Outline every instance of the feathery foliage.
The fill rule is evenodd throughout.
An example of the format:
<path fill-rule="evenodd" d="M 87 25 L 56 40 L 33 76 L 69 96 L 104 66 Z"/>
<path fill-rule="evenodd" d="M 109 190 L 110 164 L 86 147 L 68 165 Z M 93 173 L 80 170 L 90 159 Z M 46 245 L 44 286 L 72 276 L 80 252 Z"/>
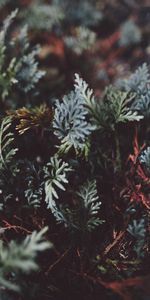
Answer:
<path fill-rule="evenodd" d="M 41 176 L 42 170 L 37 170 L 35 165 L 33 163 L 29 162 L 28 165 L 25 175 L 26 188 L 24 193 L 29 205 L 30 206 L 36 208 L 40 207 L 43 199 L 43 189 L 42 180 Z"/>
<path fill-rule="evenodd" d="M 19 244 L 12 240 L 8 245 L 9 246 L 5 246 L 3 242 L 1 240 L 0 247 L 0 283 L 1 287 L 3 287 L 14 290 L 18 291 L 19 287 L 13 278 L 15 274 L 19 272 L 24 273 L 29 273 L 33 271 L 37 270 L 38 266 L 36 260 L 35 260 L 38 253 L 46 250 L 51 247 L 52 247 L 51 243 L 45 240 L 44 239 L 44 235 L 47 230 L 47 227 L 44 228 L 38 232 L 34 231 L 31 235 L 29 235 Z"/>
<path fill-rule="evenodd" d="M 55 207 L 56 205 L 55 200 L 59 199 L 58 198 L 58 195 L 57 190 L 60 191 L 65 191 L 65 185 L 68 183 L 67 174 L 72 170 L 68 163 L 64 162 L 61 158 L 59 158 L 56 156 L 52 157 L 51 156 L 50 162 L 45 165 L 44 169 L 45 189 L 45 194 L 46 196 L 45 201 L 47 204 L 47 208 L 50 208 L 52 212 L 55 211 Z"/>
<path fill-rule="evenodd" d="M 88 138 L 94 128 L 91 124 L 86 118 L 88 113 L 88 111 L 84 105 L 83 97 L 75 90 L 76 91 L 72 91 L 69 95 L 63 97 L 63 101 L 62 102 L 56 101 L 56 105 L 53 124 L 54 130 L 55 135 L 61 140 L 61 144 L 59 148 L 60 152 L 64 152 L 67 153 L 72 146 L 74 148 L 76 152 L 84 151 L 86 144 Z"/>
<path fill-rule="evenodd" d="M 65 0 L 16 0 L 12 1 L 2 0 L 0 4 L 0 14 L 3 21 L 8 11 L 10 15 L 1 23 L 0 40 L 0 87 L 1 103 L 0 150 L 0 230 L 1 237 L 0 248 L 0 300 L 71 299 L 83 298 L 96 300 L 101 294 L 103 298 L 117 299 L 116 293 L 125 298 L 140 298 L 140 285 L 146 287 L 144 279 L 149 273 L 148 265 L 150 242 L 149 234 L 150 228 L 150 151 L 149 147 L 150 75 L 148 65 L 144 63 L 127 79 L 122 81 L 118 87 L 111 85 L 121 74 L 129 70 L 128 63 L 134 55 L 131 67 L 139 61 L 147 60 L 149 50 L 147 41 L 148 31 L 141 15 L 145 9 L 145 0 L 140 14 L 139 5 L 134 6 L 135 1 L 124 1 L 123 5 L 120 1 L 80 0 L 75 1 Z M 39 257 L 39 261 L 42 268 L 38 270 L 38 253 L 53 246 L 43 238 L 46 228 L 38 233 L 33 230 L 42 228 L 48 226 L 48 234 L 55 247 Z M 128 16 L 131 5 L 136 13 L 136 23 Z M 74 72 L 82 75 L 75 74 L 74 88 L 69 94 Z M 23 240 L 24 233 L 32 233 Z M 137 280 L 138 288 L 131 287 Z M 127 10 L 122 14 L 126 5 L 128 3 Z M 40 81 L 44 74 L 47 69 L 45 77 Z M 108 86 L 101 91 L 107 82 Z M 35 45 L 41 43 L 41 48 Z"/>
<path fill-rule="evenodd" d="M 17 14 L 17 10 L 15 10 L 6 18 L 3 24 L 3 26 L 0 32 L 0 90 L 2 98 L 3 100 L 8 95 L 11 89 L 12 85 L 17 83 L 18 81 L 16 77 L 17 77 L 17 73 L 19 66 L 19 65 L 15 57 L 11 58 L 6 69 L 6 57 L 8 61 L 8 59 L 6 56 L 7 46 L 8 48 L 9 44 L 7 40 L 8 32 L 12 23 L 15 18 Z"/>
<path fill-rule="evenodd" d="M 128 79 L 124 81 L 124 86 L 127 91 L 134 92 L 138 94 L 139 95 L 144 94 L 147 90 L 147 85 L 149 84 L 150 80 L 150 76 L 148 67 L 146 63 L 143 63 Z"/>
<path fill-rule="evenodd" d="M 15 19 L 18 12 L 17 8 L 16 10 L 11 13 L 5 20 L 2 28 L 0 34 L 0 90 L 3 101 L 7 98 L 9 101 L 9 105 L 15 106 L 19 103 L 12 103 L 12 99 L 9 99 L 11 92 L 11 98 L 15 88 L 15 92 L 18 93 L 22 92 L 26 94 L 35 88 L 35 86 L 44 75 L 45 73 L 44 71 L 38 70 L 38 62 L 36 61 L 36 57 L 39 51 L 39 47 L 35 47 L 34 49 L 30 50 L 29 44 L 27 36 L 27 26 L 24 27 L 14 39 L 12 36 L 13 30 L 13 26 L 11 26 Z"/>
<path fill-rule="evenodd" d="M 141 40 L 141 32 L 138 26 L 131 20 L 127 20 L 126 23 L 125 21 L 121 27 L 121 36 L 119 42 L 120 45 L 123 46 L 128 46 L 133 45 L 140 42 Z"/>
<path fill-rule="evenodd" d="M 75 88 L 84 100 L 90 112 L 92 120 L 96 124 L 98 128 L 109 128 L 112 130 L 114 130 L 117 123 L 123 122 L 138 121 L 143 118 L 143 117 L 137 114 L 137 112 L 133 112 L 128 105 L 132 99 L 127 92 L 123 92 L 115 89 L 111 86 L 107 88 L 105 92 L 103 101 L 101 103 L 97 101 L 94 97 L 93 92 L 93 90 L 89 88 L 87 83 L 84 81 L 76 74 L 75 83 Z"/>
<path fill-rule="evenodd" d="M 96 182 L 94 180 L 92 181 L 88 181 L 87 183 L 80 187 L 79 192 L 78 190 L 77 194 L 80 200 L 80 218 L 78 226 L 79 230 L 82 228 L 83 230 L 85 229 L 88 231 L 92 231 L 96 227 L 104 222 L 98 215 L 99 211 L 100 211 L 101 203 L 102 202 L 98 201 L 99 198 L 97 194 Z"/>
<path fill-rule="evenodd" d="M 94 181 L 89 181 L 87 182 L 79 188 L 78 192 L 76 192 L 76 203 L 75 207 L 72 208 L 67 205 L 63 204 L 58 205 L 53 208 L 52 212 L 55 218 L 58 223 L 63 223 L 65 227 L 72 231 L 77 231 L 82 233 L 89 232 L 93 231 L 95 228 L 104 222 L 99 216 L 100 206 L 101 208 L 101 203 L 98 196 L 96 185 L 96 181 L 92 180 Z"/>
<path fill-rule="evenodd" d="M 147 147 L 142 153 L 139 158 L 140 162 L 144 165 L 149 172 L 150 174 L 150 147 Z"/>
<path fill-rule="evenodd" d="M 133 220 L 132 225 L 131 223 L 128 227 L 128 232 L 134 237 L 135 241 L 134 250 L 136 253 L 138 258 L 142 256 L 143 256 L 143 248 L 145 240 L 146 229 L 145 228 L 145 221 L 146 220 L 142 219 L 138 221 L 137 220 Z"/>
<path fill-rule="evenodd" d="M 130 79 L 123 80 L 121 83 L 122 87 L 127 91 L 134 93 L 135 97 L 135 99 L 132 105 L 132 109 L 136 111 L 137 111 L 145 117 L 148 118 L 149 118 L 150 95 L 150 74 L 148 66 L 146 63 L 144 63 L 128 78 Z"/>
<path fill-rule="evenodd" d="M 25 107 L 19 109 L 15 111 L 9 112 L 10 116 L 20 124 L 18 124 L 16 125 L 16 129 L 19 133 L 21 135 L 25 133 L 27 131 L 31 129 L 43 129 L 50 128 L 50 127 L 52 120 L 53 114 L 51 109 L 45 104 L 41 104 L 41 105 L 30 109 Z"/>
<path fill-rule="evenodd" d="M 7 169 L 10 165 L 18 149 L 17 148 L 13 148 L 13 144 L 14 138 L 13 133 L 10 132 L 11 120 L 11 118 L 9 117 L 5 117 L 2 122 L 1 124 L 0 131 L 0 172 L 4 171 L 3 170 L 3 169 Z"/>
<path fill-rule="evenodd" d="M 106 105 L 107 109 L 110 109 L 110 115 L 112 112 L 112 122 L 116 124 L 122 122 L 122 123 L 135 121 L 139 121 L 144 117 L 139 115 L 138 116 L 137 112 L 133 112 L 128 106 L 128 104 L 132 99 L 133 98 L 129 96 L 128 93 L 119 91 L 116 90 L 111 87 L 106 90 Z M 108 105 L 110 108 L 107 107 L 107 103 Z"/>
<path fill-rule="evenodd" d="M 63 20 L 64 16 L 62 9 L 57 5 L 51 5 L 45 4 L 38 0 L 39 1 L 33 1 L 29 7 L 23 12 L 23 16 L 25 20 L 26 23 L 28 24 L 29 28 L 36 30 L 51 30 L 54 25 L 58 24 Z M 38 19 L 38 23 L 37 21 Z"/>
<path fill-rule="evenodd" d="M 87 28 L 81 27 L 82 26 L 78 27 L 77 27 L 75 31 L 75 36 L 69 36 L 64 39 L 66 46 L 72 49 L 77 55 L 81 55 L 85 50 L 91 50 L 93 45 L 95 42 L 96 38 L 96 34 L 91 30 Z"/>
<path fill-rule="evenodd" d="M 61 9 L 64 11 L 66 22 L 67 20 L 69 24 L 70 23 L 77 25 L 86 26 L 92 26 L 98 24 L 102 19 L 102 14 L 101 12 L 97 10 L 96 3 L 97 1 L 94 0 L 94 1 L 81 0 L 73 2 L 71 2 L 68 0 L 53 0 L 52 3 L 57 6 L 62 8 Z"/>

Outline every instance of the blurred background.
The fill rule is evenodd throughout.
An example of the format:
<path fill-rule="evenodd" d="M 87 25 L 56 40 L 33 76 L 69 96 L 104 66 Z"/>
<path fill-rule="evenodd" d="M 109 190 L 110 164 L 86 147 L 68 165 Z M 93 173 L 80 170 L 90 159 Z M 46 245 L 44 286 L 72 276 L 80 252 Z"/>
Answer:
<path fill-rule="evenodd" d="M 38 54 L 38 58 L 41 69 L 47 71 L 41 82 L 39 102 L 48 101 L 54 97 L 58 97 L 67 92 L 72 86 L 75 72 L 79 73 L 90 85 L 94 89 L 96 94 L 99 95 L 107 84 L 116 82 L 121 78 L 127 76 L 140 65 L 144 62 L 149 62 L 150 52 L 150 4 L 148 0 L 50 0 L 0 0 L 0 15 L 1 25 L 6 16 L 13 10 L 18 9 L 18 14 L 13 26 L 13 35 L 17 35 L 17 31 L 21 26 L 28 25 L 29 39 L 32 45 L 40 44 L 41 49 Z"/>

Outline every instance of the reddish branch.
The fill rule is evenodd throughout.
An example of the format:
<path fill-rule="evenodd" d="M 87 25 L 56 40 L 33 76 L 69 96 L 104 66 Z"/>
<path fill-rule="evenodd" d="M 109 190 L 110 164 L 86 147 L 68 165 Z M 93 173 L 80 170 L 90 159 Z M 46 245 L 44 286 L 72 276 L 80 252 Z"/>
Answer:
<path fill-rule="evenodd" d="M 150 295 L 150 288 L 149 284 L 150 276 L 129 278 L 119 281 L 106 282 L 99 277 L 95 278 L 94 277 L 89 275 L 86 273 L 78 273 L 71 270 L 71 272 L 77 275 L 77 276 L 81 276 L 83 278 L 91 281 L 95 284 L 99 284 L 106 288 L 106 289 L 110 289 L 115 293 L 122 297 L 122 300 L 134 300 L 134 296 L 132 297 L 131 293 L 129 290 L 130 288 L 137 287 L 142 289 L 147 293 L 145 294 Z"/>
<path fill-rule="evenodd" d="M 104 255 L 107 255 L 110 250 L 123 238 L 125 231 L 121 231 L 115 239 L 113 243 L 109 244 L 106 248 L 104 252 Z"/>
<path fill-rule="evenodd" d="M 68 253 L 70 249 L 70 248 L 66 250 L 53 264 L 51 264 L 45 274 L 48 275 L 51 270 L 59 263 L 61 262 Z"/>
<path fill-rule="evenodd" d="M 26 232 L 27 234 L 31 234 L 33 232 L 31 231 L 30 231 L 27 229 L 21 226 L 15 225 L 11 225 L 8 221 L 4 220 L 2 221 L 5 225 L 5 227 L 0 228 L 3 230 L 9 230 L 14 229 L 17 233 L 18 231 L 16 230 L 20 230 Z"/>
<path fill-rule="evenodd" d="M 143 203 L 143 204 L 149 211 L 150 207 L 150 201 L 149 196 L 145 195 L 142 188 L 143 188 L 143 184 L 145 187 L 145 185 L 150 187 L 150 180 L 146 175 L 138 159 L 138 158 L 145 146 L 145 144 L 142 145 L 142 147 L 140 147 L 138 141 L 137 131 L 136 129 L 133 146 L 134 152 L 132 155 L 129 155 L 128 161 L 131 162 L 129 177 L 127 179 L 127 186 L 128 186 L 131 193 L 130 194 L 130 198 L 132 203 L 134 201 Z M 140 183 L 136 184 L 134 180 L 133 179 L 136 174 L 139 179 L 140 179 Z"/>

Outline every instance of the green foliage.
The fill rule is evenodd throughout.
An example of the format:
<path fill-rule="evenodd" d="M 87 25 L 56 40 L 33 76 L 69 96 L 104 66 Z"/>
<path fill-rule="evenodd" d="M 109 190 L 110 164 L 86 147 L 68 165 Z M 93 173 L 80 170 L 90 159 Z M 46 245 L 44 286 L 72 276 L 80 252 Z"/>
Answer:
<path fill-rule="evenodd" d="M 126 23 L 125 21 L 121 27 L 121 36 L 119 42 L 120 45 L 123 46 L 127 46 L 125 47 L 139 43 L 141 40 L 141 32 L 139 28 L 134 22 L 133 20 L 127 20 Z"/>
<path fill-rule="evenodd" d="M 53 0 L 23 1 L 15 0 L 2 9 L 1 16 L 16 6 L 20 8 L 19 12 L 13 11 L 3 24 L 0 34 L 0 84 L 1 106 L 0 149 L 0 223 L 2 240 L 0 246 L 0 282 L 2 293 L 9 290 L 20 291 L 19 295 L 12 293 L 12 300 L 13 296 L 21 300 L 32 299 L 57 299 L 78 298 L 94 299 L 104 291 L 105 287 L 120 286 L 116 281 L 125 279 L 140 272 L 147 274 L 147 270 L 143 270 L 149 254 L 149 225 L 145 221 L 149 222 L 149 198 L 150 146 L 140 154 L 141 144 L 149 145 L 149 126 L 145 134 L 146 123 L 143 116 L 149 115 L 150 103 L 149 90 L 150 78 L 148 66 L 144 64 L 117 88 L 110 85 L 101 93 L 102 83 L 93 80 L 97 75 L 97 68 L 108 74 L 107 78 L 116 76 L 116 64 L 111 60 L 119 54 L 119 66 L 117 70 L 124 70 L 125 66 L 121 66 L 121 55 L 132 51 L 132 47 L 118 49 L 119 43 L 128 46 L 140 40 L 140 33 L 132 22 L 125 23 L 121 29 L 122 35 L 120 41 L 116 27 L 111 29 L 110 39 L 100 37 L 109 16 L 109 11 L 99 31 L 99 26 L 102 16 L 100 9 L 105 11 L 106 5 L 98 0 L 84 1 Z M 49 249 L 52 245 L 43 239 L 44 229 L 38 233 L 34 232 L 21 242 L 23 233 L 34 228 L 42 228 L 46 223 L 49 227 L 49 233 L 54 243 L 54 251 L 41 256 L 42 271 L 35 274 L 30 273 L 37 270 L 37 253 Z M 75 75 L 74 89 L 68 94 L 69 84 L 75 70 L 87 78 L 96 91 L 95 93 L 79 75 Z M 38 57 L 43 68 L 48 69 L 46 81 L 40 81 L 45 72 L 39 70 Z M 34 44 L 41 42 L 42 48 L 39 56 L 39 47 Z M 71 49 L 69 58 L 65 45 Z M 140 138 L 134 137 L 135 129 Z M 89 70 L 88 59 L 93 67 Z M 20 24 L 29 23 L 20 29 Z M 65 286 L 69 287 L 66 296 Z M 68 93 L 63 97 L 64 89 Z M 96 56 L 93 60 L 92 50 Z M 59 100 L 54 101 L 56 94 Z M 130 38 L 134 31 L 134 39 Z M 62 87 L 57 90 L 58 83 Z M 37 95 L 39 87 L 41 94 Z M 116 297 L 110 293 L 110 298 Z M 57 76 L 53 81 L 53 74 Z M 27 33 L 29 26 L 29 38 Z M 80 289 L 84 292 L 80 295 Z"/>
<path fill-rule="evenodd" d="M 50 161 L 44 168 L 45 189 L 45 191 L 46 196 L 45 200 L 47 204 L 47 208 L 50 208 L 52 212 L 56 213 L 55 212 L 56 206 L 55 200 L 59 199 L 58 198 L 58 194 L 56 190 L 61 191 L 65 191 L 65 185 L 68 183 L 67 174 L 72 170 L 68 163 L 64 162 L 61 158 L 59 158 L 56 156 L 52 157 L 51 157 Z"/>
<path fill-rule="evenodd" d="M 25 194 L 25 198 L 27 199 L 29 206 L 36 208 L 40 207 L 43 199 L 43 186 L 41 182 L 42 181 L 41 176 L 41 170 L 37 170 L 35 165 L 29 162 L 28 164 L 28 168 L 27 166 L 25 176 L 26 188 L 24 194 Z"/>
<path fill-rule="evenodd" d="M 69 229 L 71 231 L 84 233 L 93 231 L 95 228 L 104 222 L 99 216 L 100 206 L 101 208 L 101 203 L 99 200 L 98 194 L 96 186 L 96 181 L 92 180 L 94 181 L 89 181 L 80 187 L 78 192 L 76 192 L 76 204 L 74 208 L 72 208 L 67 205 L 63 204 L 55 205 L 52 210 L 52 212 L 55 218 L 58 223 L 63 223 L 65 227 Z"/>
<path fill-rule="evenodd" d="M 124 80 L 120 83 L 123 89 L 124 89 L 127 91 L 134 93 L 135 97 L 135 99 L 132 105 L 132 109 L 138 112 L 142 115 L 147 118 L 149 118 L 150 112 L 149 114 L 150 106 L 150 88 L 149 90 L 150 84 L 150 75 L 148 65 L 145 63 L 144 63 L 139 67 L 138 67 L 136 71 L 129 77 L 129 79 Z"/>
<path fill-rule="evenodd" d="M 128 227 L 128 231 L 134 238 L 135 239 L 134 250 L 136 253 L 138 258 L 143 256 L 144 255 L 143 251 L 143 247 L 144 245 L 146 232 L 145 225 L 145 221 L 146 220 L 142 219 L 138 221 L 137 220 L 133 220 L 132 225 L 131 223 Z"/>
<path fill-rule="evenodd" d="M 69 23 L 85 26 L 92 26 L 98 24 L 101 20 L 103 16 L 101 11 L 97 9 L 97 1 L 95 0 L 94 1 L 92 0 L 89 1 L 85 0 L 81 0 L 73 2 L 70 2 L 70 0 L 53 0 L 52 3 L 57 6 L 62 8 L 61 9 L 64 11 L 65 16 L 65 20 Z"/>
<path fill-rule="evenodd" d="M 143 118 L 149 119 L 150 115 L 150 90 L 148 90 L 146 94 L 139 96 L 139 99 L 135 101 L 135 103 L 133 105 L 133 109 L 137 111 L 145 117 Z"/>
<path fill-rule="evenodd" d="M 147 86 L 150 82 L 150 77 L 148 65 L 145 63 L 144 63 L 139 67 L 138 67 L 136 71 L 130 76 L 128 80 L 125 81 L 126 86 L 126 90 L 134 92 L 133 91 L 140 94 L 144 94 L 144 93 L 146 90 Z"/>
<path fill-rule="evenodd" d="M 53 25 L 59 24 L 59 22 L 63 20 L 64 16 L 62 9 L 58 6 L 56 5 L 52 5 L 41 3 L 44 1 L 38 1 L 40 0 L 31 2 L 31 5 L 22 13 L 26 23 L 28 24 L 29 28 L 36 30 L 48 30 L 52 29 Z M 37 21 L 38 19 L 38 23 Z"/>
<path fill-rule="evenodd" d="M 56 105 L 53 124 L 54 130 L 55 135 L 61 140 L 61 144 L 59 148 L 60 152 L 64 152 L 67 153 L 72 146 L 74 148 L 76 152 L 84 151 L 86 144 L 88 138 L 94 128 L 91 124 L 86 118 L 88 113 L 88 111 L 84 105 L 83 97 L 81 95 L 76 89 L 75 91 L 73 91 L 68 95 L 63 97 L 63 101 L 61 102 L 57 100 Z"/>
<path fill-rule="evenodd" d="M 15 19 L 18 12 L 18 10 L 15 10 L 6 18 L 3 24 L 0 34 L 0 88 L 1 96 L 3 100 L 11 96 L 14 90 L 18 93 L 22 92 L 26 94 L 35 88 L 35 86 L 44 75 L 45 73 L 44 71 L 38 70 L 38 62 L 36 61 L 36 57 L 39 51 L 39 47 L 36 47 L 32 50 L 30 50 L 29 44 L 27 36 L 27 27 L 25 26 L 15 38 L 12 38 L 13 26 L 11 26 Z M 9 100 L 9 105 L 15 106 L 19 103 L 12 103 L 12 99 Z"/>
<path fill-rule="evenodd" d="M 116 124 L 121 122 L 124 123 L 134 121 L 140 121 L 143 117 L 137 114 L 137 112 L 133 112 L 128 106 L 128 105 L 132 99 L 132 97 L 130 98 L 128 94 L 129 93 L 118 91 L 116 90 L 111 87 L 106 90 L 106 111 L 108 114 L 108 110 L 109 108 L 109 112 L 112 117 L 112 123 Z"/>
<path fill-rule="evenodd" d="M 3 242 L 1 240 L 0 247 L 0 283 L 1 287 L 4 287 L 13 290 L 17 291 L 20 289 L 16 281 L 15 283 L 15 276 L 19 273 L 29 273 L 38 269 L 38 265 L 36 261 L 37 254 L 44 251 L 48 249 L 53 246 L 49 242 L 44 240 L 44 235 L 47 230 L 47 226 L 40 231 L 38 233 L 35 231 L 30 235 L 29 235 L 20 243 L 15 243 L 17 242 L 13 240 L 7 245 L 9 246 L 5 246 Z"/>
<path fill-rule="evenodd" d="M 40 79 L 44 76 L 45 72 L 43 71 L 38 71 L 38 64 L 35 60 L 36 55 L 39 53 L 39 48 L 35 48 L 37 49 L 31 50 L 33 51 L 23 56 L 20 62 L 20 69 L 18 72 L 17 76 L 18 80 L 20 83 L 20 89 L 26 93 L 33 89 Z"/>
<path fill-rule="evenodd" d="M 80 229 L 83 230 L 92 231 L 96 227 L 104 222 L 98 215 L 99 211 L 100 211 L 101 203 L 102 202 L 98 201 L 99 198 L 97 193 L 96 182 L 94 181 L 88 181 L 87 183 L 80 187 L 79 192 L 77 192 L 77 194 L 80 200 L 80 217 L 78 227 L 79 231 Z"/>
<path fill-rule="evenodd" d="M 15 157 L 18 150 L 19 149 L 14 146 L 14 135 L 10 130 L 12 122 L 12 119 L 9 117 L 5 117 L 2 121 L 0 129 L 0 203 L 0 210 L 2 210 L 7 202 L 7 201 L 11 199 L 13 195 L 12 194 L 11 188 L 13 184 L 15 178 L 19 171 L 16 161 Z"/>
<path fill-rule="evenodd" d="M 72 49 L 77 55 L 81 55 L 85 50 L 92 50 L 92 47 L 95 42 L 96 38 L 96 34 L 94 32 L 87 28 L 81 27 L 77 27 L 75 31 L 75 36 L 69 36 L 64 39 L 66 46 Z"/>
<path fill-rule="evenodd" d="M 129 79 L 124 80 L 124 86 L 127 91 L 134 92 L 138 95 L 145 94 L 146 91 L 147 93 L 147 86 L 150 82 L 150 76 L 148 67 L 146 63 L 144 63 L 139 67 L 138 67 L 136 71 L 129 77 Z"/>
<path fill-rule="evenodd" d="M 17 12 L 17 10 L 15 10 L 7 17 L 3 24 L 3 27 L 0 33 L 0 87 L 2 99 L 5 99 L 6 95 L 7 97 L 9 93 L 13 84 L 16 84 L 18 81 L 16 77 L 17 75 L 16 76 L 19 66 L 19 65 L 15 57 L 11 58 L 6 69 L 6 58 L 9 59 L 6 56 L 7 46 L 9 44 L 7 40 L 7 35 L 11 25 L 16 16 Z"/>
<path fill-rule="evenodd" d="M 149 173 L 150 173 L 150 147 L 147 147 L 142 153 L 139 158 L 140 162 L 145 166 Z"/>
<path fill-rule="evenodd" d="M 130 109 L 129 105 L 130 101 L 131 103 L 132 97 L 129 96 L 128 92 L 123 92 L 116 89 L 111 86 L 106 89 L 104 96 L 103 101 L 99 102 L 95 99 L 93 94 L 93 90 L 89 88 L 87 83 L 84 81 L 76 74 L 75 83 L 75 87 L 78 92 L 84 100 L 90 112 L 92 120 L 98 128 L 102 129 L 106 129 L 108 128 L 114 131 L 115 129 L 116 124 L 123 122 L 122 123 L 133 121 L 138 121 L 142 119 L 143 117 L 139 115 L 135 112 Z"/>
<path fill-rule="evenodd" d="M 17 148 L 13 148 L 14 135 L 8 130 L 10 130 L 11 122 L 11 118 L 9 117 L 5 117 L 2 122 L 1 124 L 0 131 L 0 172 L 3 172 L 4 169 L 8 169 L 11 164 L 14 157 L 18 149 Z"/>
<path fill-rule="evenodd" d="M 77 74 L 75 74 L 75 85 L 74 83 L 75 89 L 80 96 L 85 105 L 87 106 L 89 111 L 90 111 L 93 123 L 95 120 L 95 122 L 97 126 L 96 118 L 97 120 L 96 114 L 97 116 L 97 110 L 99 106 L 95 99 L 93 90 L 89 88 L 87 83 Z"/>

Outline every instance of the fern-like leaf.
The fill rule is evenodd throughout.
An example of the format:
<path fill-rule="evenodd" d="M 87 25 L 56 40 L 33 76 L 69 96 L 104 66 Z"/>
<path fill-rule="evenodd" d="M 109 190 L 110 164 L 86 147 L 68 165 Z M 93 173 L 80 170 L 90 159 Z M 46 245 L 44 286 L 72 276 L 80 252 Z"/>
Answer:
<path fill-rule="evenodd" d="M 65 191 L 65 186 L 68 182 L 67 176 L 70 171 L 72 170 L 68 163 L 65 162 L 61 159 L 56 156 L 52 157 L 51 157 L 50 161 L 44 168 L 45 189 L 45 191 L 46 196 L 45 200 L 47 204 L 47 208 L 50 208 L 52 212 L 55 211 L 56 204 L 55 200 L 59 199 L 58 198 L 58 194 L 57 190 L 60 191 Z"/>
<path fill-rule="evenodd" d="M 110 107 L 110 111 L 112 112 L 115 124 L 116 123 L 123 122 L 123 123 L 128 122 L 135 121 L 139 121 L 144 117 L 137 114 L 139 113 L 131 110 L 128 106 L 128 105 L 132 99 L 132 97 L 130 98 L 129 94 L 126 92 L 119 91 L 114 89 L 111 87 L 107 89 L 106 90 L 106 96 L 107 100 L 109 103 Z"/>
<path fill-rule="evenodd" d="M 0 89 L 2 100 L 4 100 L 9 96 L 13 86 L 15 87 L 16 91 L 20 92 L 20 90 L 26 94 L 27 93 L 34 89 L 39 80 L 44 76 L 45 72 L 38 69 L 38 62 L 36 61 L 36 57 L 39 52 L 40 48 L 36 47 L 31 50 L 30 47 L 27 35 L 27 26 L 23 27 L 13 38 L 12 36 L 13 28 L 12 23 L 16 17 L 18 10 L 15 10 L 5 19 L 0 33 Z M 15 106 L 15 103 L 12 103 L 12 106 Z"/>
<path fill-rule="evenodd" d="M 150 84 L 150 75 L 148 65 L 145 63 L 144 63 L 139 67 L 138 67 L 136 71 L 132 74 L 131 75 L 128 79 L 122 81 L 122 86 L 126 91 L 133 92 L 138 96 L 143 95 L 147 92 L 147 85 Z"/>
<path fill-rule="evenodd" d="M 81 186 L 81 187 L 77 193 L 78 196 L 80 200 L 80 206 L 81 204 L 80 210 L 81 208 L 80 215 L 81 219 L 79 221 L 80 226 L 83 227 L 83 231 L 85 229 L 88 231 L 92 231 L 96 227 L 104 222 L 104 221 L 99 218 L 98 214 L 100 210 L 101 204 L 101 203 L 97 194 L 96 182 L 94 181 L 88 181 L 85 185 Z"/>
<path fill-rule="evenodd" d="M 52 247 L 52 244 L 44 239 L 44 235 L 47 230 L 47 226 L 39 232 L 38 233 L 34 231 L 32 234 L 27 236 L 21 244 L 14 242 L 16 241 L 12 241 L 8 244 L 7 248 L 1 241 L 0 246 L 0 283 L 1 287 L 5 287 L 9 289 L 17 291 L 19 290 L 19 286 L 15 282 L 11 280 L 12 278 L 11 274 L 15 274 L 19 272 L 24 273 L 29 273 L 33 271 L 37 270 L 38 266 L 36 261 L 35 260 L 38 253 L 44 251 L 49 248 Z M 9 274 L 9 278 L 8 280 L 8 276 Z"/>
<path fill-rule="evenodd" d="M 146 232 L 145 221 L 146 220 L 142 219 L 138 221 L 137 220 L 133 220 L 132 224 L 129 225 L 127 231 L 132 235 L 135 240 L 134 246 L 134 250 L 136 253 L 138 258 L 140 258 L 144 256 L 144 248 L 143 250 L 145 240 Z"/>
<path fill-rule="evenodd" d="M 145 166 L 149 173 L 150 173 L 150 147 L 147 147 L 142 153 L 140 157 L 139 158 L 140 162 Z"/>
<path fill-rule="evenodd" d="M 63 101 L 60 103 L 58 100 L 56 103 L 53 125 L 55 131 L 54 131 L 57 136 L 61 141 L 60 151 L 63 152 L 68 152 L 71 147 L 73 147 L 74 148 L 76 152 L 83 151 L 86 145 L 86 142 L 88 137 L 91 133 L 93 129 L 93 127 L 89 121 L 85 119 L 88 113 L 88 112 L 85 106 L 84 105 L 83 98 L 79 93 L 75 91 L 76 92 L 71 92 L 68 96 L 64 96 Z"/>
<path fill-rule="evenodd" d="M 76 91 L 80 94 L 91 115 L 91 119 L 93 123 L 98 127 L 96 128 L 105 128 L 109 127 L 114 130 L 115 124 L 122 122 L 138 121 L 142 119 L 144 117 L 139 115 L 138 114 L 138 113 L 134 111 L 131 110 L 128 105 L 129 103 L 132 99 L 127 92 L 123 92 L 112 88 L 113 87 L 109 87 L 106 89 L 103 101 L 99 102 L 95 99 L 94 95 L 93 90 L 89 88 L 87 83 L 83 80 L 80 78 L 78 74 L 76 74 L 75 77 L 75 87 Z"/>
<path fill-rule="evenodd" d="M 9 131 L 10 130 L 11 122 L 11 118 L 9 117 L 5 117 L 7 118 L 4 118 L 1 124 L 0 133 L 0 170 L 7 169 L 9 165 L 14 157 L 18 149 L 12 147 L 14 139 L 13 135 L 14 134 Z"/>

